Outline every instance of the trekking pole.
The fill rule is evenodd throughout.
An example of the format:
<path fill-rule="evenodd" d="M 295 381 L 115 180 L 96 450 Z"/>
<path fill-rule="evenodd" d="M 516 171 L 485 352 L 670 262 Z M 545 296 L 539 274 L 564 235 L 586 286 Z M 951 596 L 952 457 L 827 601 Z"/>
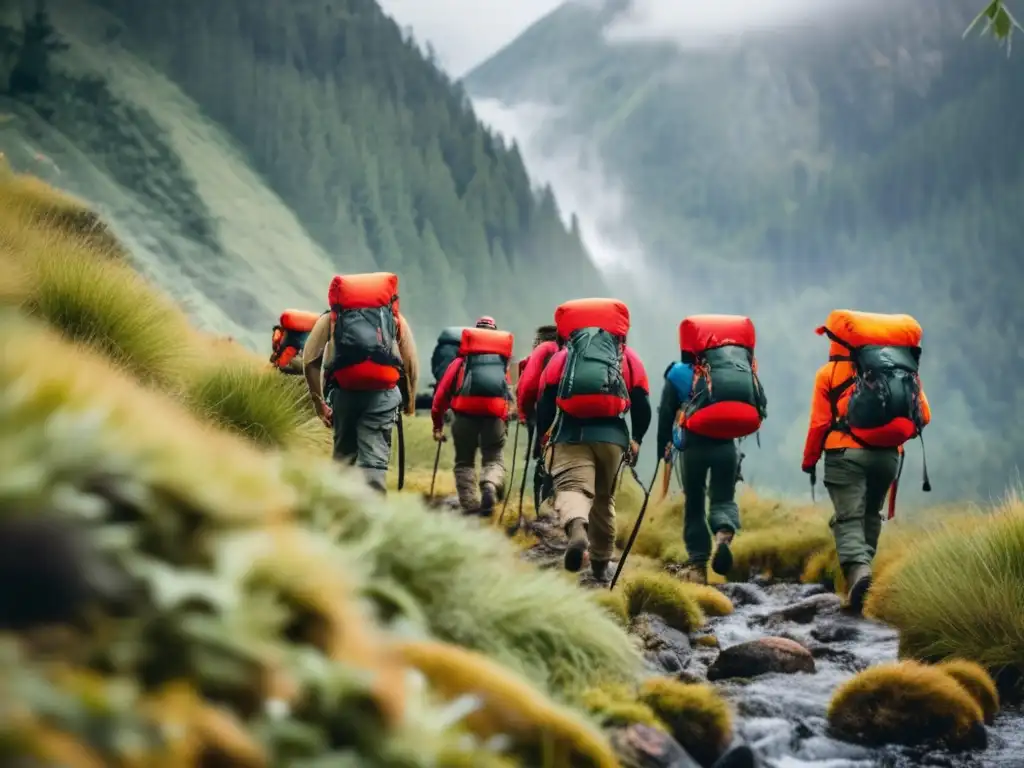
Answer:
<path fill-rule="evenodd" d="M 644 499 L 636 522 L 624 549 L 611 582 L 609 590 L 613 590 L 623 569 L 629 553 L 634 543 L 642 523 L 652 490 L 657 480 L 663 457 L 659 457 L 650 485 L 645 488 L 641 481 L 635 468 L 630 463 L 629 468 L 635 480 L 644 492 Z"/>
<path fill-rule="evenodd" d="M 499 516 L 498 523 L 500 525 L 503 519 L 508 506 L 514 482 L 514 476 L 516 464 L 516 459 L 518 447 L 519 433 L 520 423 L 517 418 L 514 434 L 513 450 L 511 468 L 508 481 L 505 485 L 504 500 L 501 512 Z"/>
<path fill-rule="evenodd" d="M 430 492 L 428 497 L 428 501 L 432 501 L 434 497 L 434 492 L 442 446 L 446 439 L 443 435 L 441 440 L 437 441 L 437 446 L 433 468 L 432 479 L 430 488 Z"/>
<path fill-rule="evenodd" d="M 403 421 L 401 411 L 399 411 L 397 419 L 398 447 L 399 471 L 397 488 L 400 492 L 404 488 L 405 476 L 405 462 L 406 456 Z"/>
<path fill-rule="evenodd" d="M 533 444 L 534 432 L 534 428 L 532 424 L 528 424 L 527 431 L 527 444 L 528 442 L 526 457 L 520 489 L 518 507 L 518 517 L 516 523 L 506 529 L 506 533 L 510 539 L 520 530 L 524 522 L 523 504 Z"/>

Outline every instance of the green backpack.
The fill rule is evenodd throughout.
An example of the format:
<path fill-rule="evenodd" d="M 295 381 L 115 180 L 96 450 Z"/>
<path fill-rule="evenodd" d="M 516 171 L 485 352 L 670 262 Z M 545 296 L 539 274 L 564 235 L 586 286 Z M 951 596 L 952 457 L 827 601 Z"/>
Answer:
<path fill-rule="evenodd" d="M 624 345 L 620 338 L 600 328 L 588 327 L 577 330 L 571 334 L 566 345 L 566 361 L 559 383 L 556 396 L 556 403 L 563 412 L 577 419 L 616 418 L 628 411 L 630 405 L 628 389 L 623 372 Z"/>

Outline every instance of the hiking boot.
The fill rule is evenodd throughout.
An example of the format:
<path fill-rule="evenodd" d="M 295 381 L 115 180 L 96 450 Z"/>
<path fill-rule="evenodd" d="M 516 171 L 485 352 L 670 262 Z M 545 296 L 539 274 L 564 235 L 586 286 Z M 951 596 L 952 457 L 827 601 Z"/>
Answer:
<path fill-rule="evenodd" d="M 564 557 L 564 566 L 567 571 L 574 572 L 580 571 L 584 557 L 588 550 L 589 546 L 586 523 L 581 519 L 577 519 L 570 522 L 566 529 L 568 541 Z"/>
<path fill-rule="evenodd" d="M 594 580 L 604 582 L 609 581 L 611 576 L 609 569 L 609 560 L 591 560 L 591 574 Z"/>
<path fill-rule="evenodd" d="M 485 482 L 481 484 L 481 502 L 477 514 L 481 517 L 490 518 L 493 514 L 496 498 L 496 490 L 493 484 Z"/>
<path fill-rule="evenodd" d="M 680 580 L 693 583 L 706 585 L 708 583 L 707 576 L 707 563 L 688 562 L 682 566 L 677 575 Z"/>
<path fill-rule="evenodd" d="M 848 606 L 850 611 L 857 615 L 862 614 L 865 598 L 872 582 L 872 572 L 869 565 L 857 564 L 850 569 L 847 576 L 847 582 L 850 586 L 848 594 Z"/>
<path fill-rule="evenodd" d="M 733 558 L 730 547 L 734 535 L 733 532 L 724 530 L 716 533 L 716 541 L 717 547 L 711 562 L 712 570 L 716 573 L 723 576 L 727 576 L 731 570 L 733 565 Z"/>

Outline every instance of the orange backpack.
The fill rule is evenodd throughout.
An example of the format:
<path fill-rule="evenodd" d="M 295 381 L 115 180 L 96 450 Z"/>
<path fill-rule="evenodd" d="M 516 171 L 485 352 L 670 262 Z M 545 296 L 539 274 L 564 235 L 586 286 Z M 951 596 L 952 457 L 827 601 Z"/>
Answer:
<path fill-rule="evenodd" d="M 630 316 L 628 308 L 623 302 L 612 299 L 582 299 L 564 303 L 556 309 L 555 316 L 558 336 L 566 341 L 566 354 L 564 367 L 557 387 L 556 402 L 561 411 L 575 418 L 583 419 L 619 417 L 630 409 L 629 390 L 623 370 L 625 339 L 630 327 Z"/>
<path fill-rule="evenodd" d="M 328 294 L 331 321 L 330 334 L 334 348 L 333 357 L 328 366 L 331 378 L 340 388 L 350 390 L 386 390 L 396 387 L 403 373 L 403 365 L 397 347 L 400 332 L 399 315 L 398 276 L 387 272 L 349 275 L 337 275 L 332 279 Z"/>
<path fill-rule="evenodd" d="M 454 385 L 455 393 L 450 406 L 455 413 L 473 416 L 488 416 L 506 419 L 508 414 L 509 402 L 508 366 L 513 353 L 514 337 L 510 332 L 478 328 L 467 328 L 463 330 L 458 355 L 464 362 Z"/>
<path fill-rule="evenodd" d="M 274 329 L 272 337 L 273 362 L 280 369 L 285 369 L 297 355 L 302 353 L 305 343 L 319 316 L 315 313 L 290 309 L 284 311 L 280 317 L 279 323 Z"/>

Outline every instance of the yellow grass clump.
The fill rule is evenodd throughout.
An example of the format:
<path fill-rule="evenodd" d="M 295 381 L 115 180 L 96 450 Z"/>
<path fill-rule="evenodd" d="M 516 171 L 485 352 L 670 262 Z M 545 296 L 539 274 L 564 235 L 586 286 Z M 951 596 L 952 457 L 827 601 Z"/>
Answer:
<path fill-rule="evenodd" d="M 960 683 L 976 701 L 982 709 L 986 724 L 992 724 L 1000 708 L 999 695 L 995 684 L 991 677 L 986 670 L 976 663 L 962 659 L 952 659 L 939 663 L 937 667 Z"/>
<path fill-rule="evenodd" d="M 911 661 L 905 661 L 875 666 L 859 673 L 836 689 L 828 709 L 829 728 L 839 737 L 857 743 L 873 746 L 892 744 L 916 745 L 941 742 L 954 749 L 983 747 L 985 742 L 982 708 L 959 682 L 939 668 Z"/>
<path fill-rule="evenodd" d="M 639 700 L 638 693 L 629 686 L 623 684 L 613 685 L 606 684 L 589 689 L 582 694 L 581 700 L 584 708 L 605 727 L 614 727 L 643 724 L 668 733 L 668 728 L 655 714 L 651 707 Z"/>
<path fill-rule="evenodd" d="M 644 613 L 656 615 L 663 619 L 667 625 L 688 634 L 702 627 L 705 623 L 705 617 L 692 591 L 682 582 L 667 573 L 650 571 L 638 571 L 625 578 L 621 587 L 629 616 L 634 618 Z"/>
<path fill-rule="evenodd" d="M 505 734 L 549 757 L 552 765 L 571 765 L 574 759 L 586 758 L 601 768 L 617 768 L 618 762 L 607 740 L 602 733 L 569 710 L 552 704 L 533 688 L 481 654 L 451 645 L 423 642 L 403 642 L 395 646 L 401 658 L 424 673 L 433 686 L 449 699 L 467 695 L 477 697 L 481 706 L 466 716 L 466 721 L 474 732 L 483 737 Z"/>
<path fill-rule="evenodd" d="M 726 751 L 733 737 L 732 713 L 728 704 L 713 686 L 705 684 L 688 684 L 667 678 L 654 678 L 643 683 L 640 688 L 640 701 L 650 707 L 659 719 L 667 725 L 672 735 L 697 762 L 704 766 L 710 766 Z"/>

